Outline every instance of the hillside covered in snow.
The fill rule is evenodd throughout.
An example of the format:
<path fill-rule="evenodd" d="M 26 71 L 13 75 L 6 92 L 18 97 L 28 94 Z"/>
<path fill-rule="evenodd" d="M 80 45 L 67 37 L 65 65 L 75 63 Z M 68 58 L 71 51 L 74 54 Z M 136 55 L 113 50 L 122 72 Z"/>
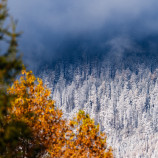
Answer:
<path fill-rule="evenodd" d="M 40 76 L 42 77 L 45 83 L 52 91 L 52 97 L 56 102 L 56 106 L 63 110 L 64 117 L 71 117 L 81 109 L 85 110 L 88 113 L 95 119 L 96 123 L 100 123 L 100 130 L 106 131 L 108 144 L 112 146 L 114 150 L 115 157 L 120 158 L 130 157 L 135 158 L 135 157 L 148 158 L 154 158 L 158 157 L 158 84 L 158 71 L 156 63 L 152 58 L 149 62 L 147 58 L 137 57 L 137 60 L 135 57 L 128 57 L 123 61 L 110 59 L 104 58 L 101 60 L 96 57 L 93 61 L 80 64 L 70 64 L 66 67 L 60 62 L 60 66 L 53 70 L 47 70 L 42 72 Z"/>

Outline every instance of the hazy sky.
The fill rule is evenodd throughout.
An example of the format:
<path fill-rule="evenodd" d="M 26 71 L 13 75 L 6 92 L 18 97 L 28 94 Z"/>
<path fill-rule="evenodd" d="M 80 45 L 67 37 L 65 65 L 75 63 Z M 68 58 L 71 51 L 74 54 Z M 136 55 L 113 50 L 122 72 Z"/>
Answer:
<path fill-rule="evenodd" d="M 25 62 L 33 67 L 38 67 L 42 63 L 53 62 L 56 58 L 68 55 L 72 53 L 80 53 L 80 51 L 86 51 L 86 53 L 92 53 L 94 45 L 100 49 L 104 49 L 104 45 L 110 44 L 116 52 L 120 52 L 125 48 L 132 47 L 135 45 L 132 39 L 138 39 L 145 38 L 146 36 L 158 33 L 158 1 L 156 0 L 93 0 L 9 0 L 9 5 L 10 13 L 19 21 L 17 29 L 24 32 L 20 40 L 21 51 L 24 53 L 24 58 Z M 76 48 L 79 51 L 75 51 Z"/>

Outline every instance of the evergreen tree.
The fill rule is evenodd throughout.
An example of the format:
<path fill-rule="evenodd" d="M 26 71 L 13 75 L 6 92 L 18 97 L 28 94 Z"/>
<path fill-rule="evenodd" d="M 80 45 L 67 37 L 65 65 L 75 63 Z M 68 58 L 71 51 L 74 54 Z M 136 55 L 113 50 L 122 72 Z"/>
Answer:
<path fill-rule="evenodd" d="M 8 86 L 11 85 L 21 70 L 22 68 L 22 61 L 19 56 L 17 46 L 18 46 L 17 39 L 16 39 L 20 34 L 16 32 L 16 28 L 14 20 L 11 20 L 10 26 L 7 22 L 9 21 L 9 17 L 7 6 L 7 0 L 1 0 L 0 3 L 0 47 L 1 45 L 0 52 L 0 104 L 0 157 L 6 157 L 4 158 L 15 157 L 24 155 L 24 151 L 17 151 L 15 150 L 21 140 L 22 141 L 27 140 L 31 135 L 31 131 L 30 131 L 25 123 L 21 121 L 17 121 L 14 117 L 9 114 L 9 108 L 11 108 L 11 101 L 15 96 L 8 94 L 7 91 Z M 11 117 L 10 121 L 8 121 L 8 117 Z"/>

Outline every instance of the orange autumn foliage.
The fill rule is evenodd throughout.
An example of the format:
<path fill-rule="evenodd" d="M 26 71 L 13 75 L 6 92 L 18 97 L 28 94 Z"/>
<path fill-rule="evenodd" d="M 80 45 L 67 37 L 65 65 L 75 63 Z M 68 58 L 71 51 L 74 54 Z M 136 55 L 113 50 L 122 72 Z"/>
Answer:
<path fill-rule="evenodd" d="M 106 137 L 103 133 L 99 132 L 99 125 L 95 125 L 94 120 L 90 119 L 89 115 L 85 114 L 85 111 L 80 111 L 75 118 L 71 120 L 68 125 L 67 121 L 62 118 L 62 111 L 54 107 L 54 101 L 50 97 L 50 91 L 43 84 L 42 80 L 38 78 L 36 79 L 32 72 L 27 72 L 24 70 L 21 77 L 19 81 L 15 81 L 13 85 L 8 89 L 8 93 L 16 95 L 15 99 L 11 102 L 12 106 L 10 110 L 11 116 L 7 118 L 10 119 L 13 117 L 18 120 L 21 120 L 28 124 L 28 125 L 32 131 L 33 137 L 26 143 L 22 143 L 18 145 L 21 149 L 25 151 L 25 157 L 30 157 L 29 155 L 35 148 L 40 148 L 41 152 L 38 156 L 39 157 L 43 156 L 46 153 L 50 154 L 47 157 L 56 158 L 112 158 L 113 156 L 111 148 L 107 150 Z"/>
<path fill-rule="evenodd" d="M 61 150 L 65 143 L 66 142 L 65 137 L 65 133 L 67 129 L 65 122 L 62 118 L 62 114 L 61 110 L 55 108 L 54 106 L 54 102 L 53 100 L 49 98 L 50 94 L 50 91 L 43 84 L 42 80 L 40 79 L 36 79 L 34 75 L 33 75 L 31 71 L 30 72 L 22 71 L 22 75 L 19 82 L 18 80 L 14 82 L 13 86 L 8 89 L 8 93 L 16 95 L 16 97 L 12 102 L 12 107 L 10 110 L 11 112 L 17 120 L 22 120 L 27 123 L 32 130 L 33 136 L 33 140 L 27 144 L 27 151 L 25 156 L 29 158 L 29 153 L 34 146 L 39 146 L 43 149 L 43 153 L 47 152 L 50 153 L 51 157 L 60 157 L 62 153 Z M 21 144 L 20 146 L 25 150 L 25 147 Z"/>
<path fill-rule="evenodd" d="M 101 132 L 99 134 L 99 125 L 95 125 L 94 120 L 92 120 L 88 114 L 85 114 L 85 112 L 81 110 L 80 110 L 76 117 L 74 117 L 74 119 L 70 121 L 70 130 L 67 134 L 68 139 L 69 138 L 67 142 L 66 147 L 65 157 L 80 158 L 87 158 L 85 157 L 92 158 L 113 158 L 112 150 L 111 147 L 107 150 L 106 138 L 105 134 Z"/>

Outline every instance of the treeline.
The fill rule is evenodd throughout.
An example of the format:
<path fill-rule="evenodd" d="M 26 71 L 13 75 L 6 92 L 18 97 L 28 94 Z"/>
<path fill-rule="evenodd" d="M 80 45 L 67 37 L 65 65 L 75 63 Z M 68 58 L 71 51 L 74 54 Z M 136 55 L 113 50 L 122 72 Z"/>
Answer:
<path fill-rule="evenodd" d="M 72 120 L 67 120 L 62 117 L 62 111 L 55 107 L 53 101 L 50 96 L 50 91 L 43 83 L 41 79 L 35 77 L 31 71 L 27 72 L 24 67 L 18 51 L 18 47 L 17 38 L 20 34 L 16 32 L 16 26 L 14 20 L 11 20 L 11 24 L 7 24 L 9 17 L 7 6 L 7 0 L 0 0 L 0 39 L 2 51 L 0 58 L 0 157 L 5 158 L 11 158 L 16 157 L 27 158 L 44 157 L 67 158 L 72 157 L 76 158 L 83 157 L 92 157 L 109 158 L 113 157 L 112 149 L 107 147 L 106 140 L 106 135 L 99 130 L 99 125 L 95 125 L 95 122 L 84 111 L 80 110 Z M 6 48 L 6 50 L 2 49 Z M 19 78 L 19 80 L 15 79 Z"/>

